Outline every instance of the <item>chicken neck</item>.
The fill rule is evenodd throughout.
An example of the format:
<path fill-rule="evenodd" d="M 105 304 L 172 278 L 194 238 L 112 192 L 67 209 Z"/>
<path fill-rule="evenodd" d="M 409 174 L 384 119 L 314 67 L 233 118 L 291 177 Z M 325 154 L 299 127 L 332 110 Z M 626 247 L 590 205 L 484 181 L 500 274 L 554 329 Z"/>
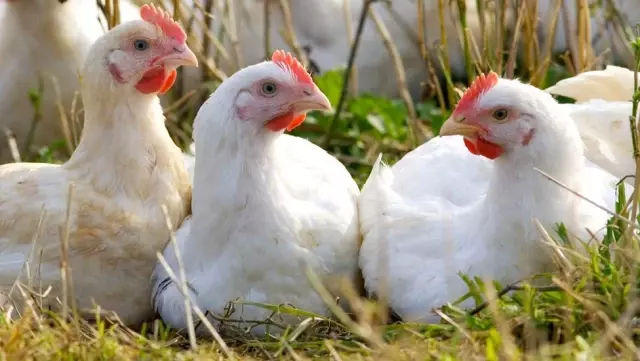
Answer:
<path fill-rule="evenodd" d="M 196 119 L 194 130 L 197 153 L 194 172 L 192 211 L 193 217 L 189 238 L 184 257 L 198 264 L 198 260 L 209 263 L 213 262 L 224 253 L 225 249 L 231 245 L 250 248 L 255 252 L 260 252 L 260 241 L 252 238 L 259 234 L 268 234 L 278 214 L 273 210 L 281 208 L 281 204 L 277 204 L 278 185 L 277 178 L 277 166 L 275 159 L 275 142 L 280 135 L 230 117 L 222 121 L 200 121 Z M 244 235 L 245 239 L 236 239 Z"/>
<path fill-rule="evenodd" d="M 113 89 L 98 89 L 87 84 L 93 83 L 89 80 L 84 82 L 83 93 L 84 110 L 85 114 L 84 127 L 79 144 L 71 157 L 64 167 L 76 173 L 79 179 L 85 182 L 90 182 L 96 190 L 110 196 L 118 193 L 134 199 L 146 199 L 151 196 L 151 192 L 161 190 L 183 181 L 188 182 L 188 176 L 182 164 L 182 155 L 180 149 L 173 142 L 165 126 L 163 112 L 159 99 L 155 96 L 124 92 Z"/>
<path fill-rule="evenodd" d="M 585 173 L 585 165 L 582 142 L 573 122 L 569 119 L 556 120 L 546 130 L 544 126 L 537 128 L 535 137 L 528 146 L 508 152 L 494 161 L 494 167 L 489 184 L 486 198 L 480 203 L 475 211 L 479 213 L 477 219 L 487 226 L 482 227 L 490 239 L 500 243 L 514 241 L 506 238 L 533 240 L 538 241 L 541 235 L 532 220 L 537 219 L 552 233 L 554 224 L 562 222 L 570 228 L 577 225 L 578 208 L 577 204 L 579 199 L 568 191 L 548 179 L 537 170 L 543 171 L 554 179 L 578 192 Z"/>

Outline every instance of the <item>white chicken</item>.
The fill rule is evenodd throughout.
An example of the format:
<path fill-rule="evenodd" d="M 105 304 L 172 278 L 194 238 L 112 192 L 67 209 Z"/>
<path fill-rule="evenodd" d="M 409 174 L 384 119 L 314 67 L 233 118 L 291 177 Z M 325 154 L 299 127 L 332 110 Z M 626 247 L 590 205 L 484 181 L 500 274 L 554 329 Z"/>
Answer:
<path fill-rule="evenodd" d="M 197 59 L 185 43 L 186 34 L 169 16 L 153 7 L 144 5 L 139 12 L 142 19 L 121 24 L 96 40 L 90 51 L 84 68 L 82 94 L 85 107 L 85 125 L 78 147 L 66 164 L 13 163 L 0 166 L 0 287 L 7 292 L 17 279 L 53 287 L 50 296 L 44 300 L 46 306 L 58 307 L 56 297 L 62 299 L 61 264 L 61 240 L 68 223 L 68 263 L 71 269 L 77 305 L 82 310 L 93 308 L 94 301 L 105 310 L 115 311 L 126 325 L 135 325 L 153 315 L 153 310 L 149 302 L 151 287 L 148 281 L 156 260 L 156 252 L 163 248 L 170 234 L 162 205 L 166 207 L 168 218 L 173 225 L 180 225 L 190 208 L 191 188 L 180 150 L 172 141 L 165 127 L 163 113 L 157 94 L 170 88 L 175 78 L 177 66 L 197 66 Z M 68 222 L 66 216 L 69 184 L 75 184 Z M 42 227 L 35 232 L 43 208 L 45 212 Z M 22 269 L 24 261 L 29 261 L 30 273 Z M 19 294 L 15 289 L 11 297 L 18 302 Z M 26 279 L 27 274 L 34 275 L 35 280 Z"/>
<path fill-rule="evenodd" d="M 573 122 L 558 104 L 548 93 L 516 80 L 501 79 L 494 73 L 478 78 L 465 93 L 452 115 L 444 124 L 438 137 L 419 147 L 390 168 L 378 160 L 359 197 L 360 222 L 363 239 L 359 260 L 368 293 L 378 295 L 386 290 L 391 308 L 406 321 L 434 322 L 439 318 L 430 310 L 461 298 L 468 290 L 457 272 L 494 279 L 504 284 L 514 282 L 536 273 L 552 270 L 553 262 L 532 219 L 537 218 L 551 233 L 555 222 L 563 222 L 572 233 L 589 240 L 585 228 L 595 232 L 606 226 L 607 214 L 553 183 L 537 172 L 536 167 L 597 203 L 613 207 L 615 178 L 584 160 L 582 143 Z M 463 161 L 462 144 L 468 149 L 467 162 Z"/>
<path fill-rule="evenodd" d="M 223 316 L 225 305 L 236 300 L 273 304 L 286 303 L 319 314 L 328 315 L 327 307 L 308 281 L 305 271 L 308 267 L 331 286 L 340 278 L 355 281 L 358 275 L 357 256 L 360 240 L 357 209 L 358 187 L 342 164 L 322 149 L 304 139 L 282 134 L 283 129 L 291 130 L 303 122 L 307 111 L 332 109 L 329 100 L 317 87 L 301 64 L 288 53 L 276 51 L 271 60 L 244 68 L 223 82 L 199 110 L 194 125 L 196 154 L 192 218 L 185 221 L 176 234 L 177 241 L 191 295 L 201 310 Z M 163 266 L 159 263 L 151 279 L 154 286 L 152 302 L 163 320 L 174 328 L 186 328 L 185 301 L 176 284 L 172 282 Z M 242 327 L 267 318 L 271 312 L 261 307 L 245 304 L 235 306 L 236 312 L 231 318 L 245 320 L 235 325 Z M 179 274 L 173 245 L 169 244 L 163 253 L 175 274 Z M 284 323 L 295 323 L 295 317 L 275 315 L 273 319 Z M 265 331 L 264 325 L 251 330 L 258 335 Z"/>
<path fill-rule="evenodd" d="M 576 104 L 563 104 L 576 123 L 582 139 L 586 146 L 585 155 L 590 161 L 619 178 L 635 174 L 635 162 L 633 158 L 633 149 L 629 124 L 629 117 L 632 113 L 633 79 L 633 72 L 625 68 L 613 66 L 607 66 L 605 70 L 590 71 L 582 73 L 570 78 L 562 80 L 555 85 L 545 90 L 550 93 L 576 99 Z M 633 183 L 633 178 L 625 178 L 628 185 Z"/>
<path fill-rule="evenodd" d="M 349 12 L 347 16 L 355 34 L 364 0 L 288 0 L 293 28 L 300 47 L 309 50 L 309 60 L 321 72 L 347 66 L 351 41 L 348 35 L 344 11 L 345 1 L 349 3 Z M 371 5 L 387 28 L 403 62 L 410 92 L 415 97 L 420 97 L 421 83 L 427 80 L 427 67 L 419 52 L 417 28 L 417 5 L 415 0 L 395 0 L 391 2 L 377 2 Z M 244 64 L 253 64 L 265 59 L 264 12 L 264 1 L 269 1 L 270 45 L 272 49 L 282 48 L 294 51 L 281 35 L 286 27 L 278 0 L 242 0 L 233 3 L 239 42 L 240 57 Z M 358 91 L 388 96 L 398 96 L 399 92 L 395 78 L 394 64 L 372 19 L 367 19 L 354 65 L 362 76 L 358 76 Z M 455 23 L 452 19 L 457 17 L 457 6 L 445 2 L 446 26 L 448 49 L 453 73 L 459 77 L 465 74 L 464 58 Z M 434 45 L 440 38 L 439 10 L 437 1 L 425 1 L 425 41 L 434 59 L 434 63 L 438 64 Z M 236 59 L 234 49 L 226 33 L 223 44 L 228 56 L 220 56 L 211 45 L 211 56 L 220 60 L 216 65 L 229 75 L 235 70 Z M 468 24 L 471 34 L 481 34 L 475 1 L 467 0 L 467 10 Z M 215 2 L 220 5 L 213 10 L 214 16 L 212 23 L 213 34 L 219 34 L 225 11 L 221 2 Z M 185 87 L 190 90 L 200 85 L 199 72 L 185 70 Z M 199 20 L 193 22 L 194 33 L 202 40 L 203 21 L 201 12 L 197 11 Z M 184 9 L 193 9 L 193 0 L 183 0 Z M 159 0 L 167 9 L 172 9 L 172 0 Z M 475 39 L 476 43 L 482 43 L 481 39 Z"/>
<path fill-rule="evenodd" d="M 195 143 L 192 143 L 189 147 L 183 154 L 184 160 L 184 164 L 188 174 L 189 174 L 192 183 L 193 181 L 193 176 L 195 164 Z"/>
<path fill-rule="evenodd" d="M 90 47 L 97 38 L 105 32 L 98 20 L 100 13 L 95 1 L 87 0 L 67 0 L 63 2 L 56 0 L 12 0 L 0 2 L 0 112 L 3 116 L 0 120 L 0 128 L 8 128 L 15 136 L 21 152 L 31 136 L 33 145 L 44 146 L 65 138 L 65 127 L 69 137 L 74 137 L 73 128 L 61 118 L 58 103 L 69 118 L 72 105 L 80 89 L 79 74 Z M 34 129 L 36 133 L 30 134 L 36 112 L 29 96 L 30 91 L 36 91 L 39 87 L 39 76 L 43 85 L 43 93 L 40 98 L 40 107 L 41 117 Z M 139 19 L 137 7 L 127 1 L 120 1 L 122 21 Z M 7 138 L 2 131 L 0 138 L 0 162 L 5 163 L 14 160 L 10 152 Z M 52 81 L 52 76 L 56 78 L 56 83 Z"/>

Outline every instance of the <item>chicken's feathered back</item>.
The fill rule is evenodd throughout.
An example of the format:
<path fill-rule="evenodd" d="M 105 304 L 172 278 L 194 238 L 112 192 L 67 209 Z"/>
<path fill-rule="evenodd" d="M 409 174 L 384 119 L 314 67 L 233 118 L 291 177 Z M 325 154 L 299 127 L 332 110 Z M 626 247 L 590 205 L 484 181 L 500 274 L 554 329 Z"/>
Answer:
<path fill-rule="evenodd" d="M 632 105 L 631 101 L 634 93 L 634 73 L 629 69 L 613 66 L 608 66 L 603 70 L 588 71 L 560 81 L 545 90 L 551 94 L 560 95 L 574 99 L 576 103 L 562 105 L 574 121 L 586 146 L 586 158 L 619 178 L 626 178 L 627 184 L 633 184 L 634 180 L 625 176 L 635 174 L 635 162 L 632 156 L 633 152 L 631 134 L 628 124 L 628 119 L 632 112 Z"/>

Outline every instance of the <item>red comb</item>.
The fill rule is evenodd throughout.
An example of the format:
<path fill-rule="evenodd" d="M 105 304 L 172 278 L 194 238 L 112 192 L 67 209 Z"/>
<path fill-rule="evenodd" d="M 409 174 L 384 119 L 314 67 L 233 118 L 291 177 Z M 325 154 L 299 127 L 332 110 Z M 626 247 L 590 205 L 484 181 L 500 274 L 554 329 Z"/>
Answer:
<path fill-rule="evenodd" d="M 497 84 L 499 78 L 498 74 L 493 71 L 486 75 L 481 74 L 476 78 L 468 89 L 464 93 L 462 97 L 455 108 L 454 113 L 464 113 L 468 109 L 472 107 L 477 100 L 479 96 L 487 91 Z"/>
<path fill-rule="evenodd" d="M 303 83 L 309 83 L 313 84 L 312 78 L 301 63 L 294 57 L 289 53 L 282 50 L 276 50 L 272 56 L 271 61 L 275 63 L 283 69 L 291 72 L 295 76 L 297 80 Z"/>
<path fill-rule="evenodd" d="M 153 4 L 145 4 L 140 9 L 140 15 L 142 19 L 161 28 L 162 31 L 168 36 L 175 39 L 183 44 L 187 37 L 184 31 L 176 21 L 174 21 L 168 13 L 160 8 L 156 8 Z"/>

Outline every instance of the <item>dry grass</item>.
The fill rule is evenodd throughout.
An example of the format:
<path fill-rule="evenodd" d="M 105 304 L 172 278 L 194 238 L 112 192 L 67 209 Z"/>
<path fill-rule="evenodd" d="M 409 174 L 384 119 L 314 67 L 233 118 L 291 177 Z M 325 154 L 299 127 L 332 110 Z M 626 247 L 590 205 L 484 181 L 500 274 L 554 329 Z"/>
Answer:
<path fill-rule="evenodd" d="M 297 360 L 313 358 L 336 360 L 412 360 L 422 359 L 465 360 L 635 360 L 640 357 L 637 346 L 639 322 L 636 316 L 640 302 L 637 297 L 638 238 L 631 230 L 638 223 L 627 220 L 636 218 L 628 204 L 637 205 L 638 196 L 626 197 L 622 191 L 619 195 L 618 214 L 611 218 L 608 233 L 601 246 L 590 245 L 586 257 L 563 245 L 570 237 L 560 228 L 557 237 L 552 230 L 541 230 L 542 238 L 554 251 L 559 268 L 557 274 L 540 276 L 548 283 L 541 287 L 533 287 L 524 282 L 511 285 L 497 285 L 477 279 L 465 278 L 470 288 L 467 297 L 475 298 L 478 308 L 464 311 L 451 304 L 437 311 L 443 318 L 439 325 L 386 324 L 386 309 L 372 300 L 356 297 L 350 300 L 356 311 L 355 321 L 336 308 L 336 319 L 332 320 L 284 306 L 264 305 L 277 313 L 293 314 L 300 318 L 300 327 L 285 328 L 282 336 L 256 339 L 243 330 L 227 326 L 220 328 L 221 338 L 210 340 L 181 336 L 165 329 L 159 319 L 134 330 L 100 319 L 91 324 L 72 316 L 68 318 L 38 308 L 40 295 L 35 295 L 20 319 L 14 320 L 6 312 L 0 322 L 0 358 L 8 360 L 87 360 L 102 359 L 135 360 L 285 359 Z M 571 34 L 570 47 L 574 52 L 558 56 L 551 54 L 551 43 L 537 37 L 538 21 L 535 12 L 536 0 L 522 0 L 518 5 L 506 0 L 496 0 L 492 6 L 477 0 L 483 37 L 474 37 L 466 26 L 468 20 L 463 1 L 451 2 L 457 8 L 459 31 L 455 34 L 446 33 L 442 25 L 439 57 L 431 58 L 424 38 L 419 35 L 416 43 L 429 69 L 444 69 L 444 79 L 435 76 L 427 82 L 427 97 L 417 104 L 407 94 L 404 72 L 393 44 L 375 13 L 363 14 L 361 22 L 368 17 L 374 22 L 395 62 L 397 84 L 402 89 L 402 101 L 375 99 L 381 106 L 374 109 L 387 121 L 384 133 L 366 123 L 352 105 L 368 99 L 353 95 L 353 86 L 328 74 L 318 81 L 327 87 L 332 87 L 339 100 L 336 115 L 324 118 L 317 114 L 297 133 L 321 144 L 345 163 L 359 182 L 364 180 L 375 157 L 381 150 L 398 158 L 437 131 L 439 119 L 444 119 L 464 84 L 458 84 L 451 78 L 447 42 L 459 37 L 462 41 L 469 81 L 478 73 L 491 70 L 528 79 L 535 85 L 544 88 L 564 76 L 593 68 L 600 63 L 587 38 L 589 10 L 585 0 L 579 0 L 579 31 Z M 201 44 L 193 44 L 200 50 L 203 80 L 214 84 L 228 76 L 217 66 L 223 58 L 232 61 L 237 70 L 242 64 L 232 12 L 225 11 L 221 14 L 227 27 L 218 33 L 209 32 Z M 190 142 L 191 122 L 206 90 L 186 91 L 178 87 L 171 96 L 174 102 L 166 107 L 167 123 L 174 139 L 182 145 Z M 203 1 L 193 9 L 174 6 L 174 14 L 188 27 L 199 20 L 192 13 L 212 11 L 215 0 Z M 118 0 L 108 0 L 104 5 L 110 27 L 118 23 Z M 302 55 L 288 20 L 283 32 L 288 43 Z M 72 286 L 65 291 L 65 314 L 73 314 Z M 444 0 L 439 0 L 439 21 L 443 24 L 449 14 Z M 561 5 L 550 15 L 555 20 L 562 16 Z M 420 35 L 426 20 L 421 16 L 416 26 Z M 348 24 L 357 37 L 362 24 Z M 287 19 L 287 0 L 279 2 Z M 272 318 L 258 322 L 280 326 Z M 214 57 L 205 56 L 213 48 L 220 50 Z M 51 154 L 41 154 L 41 159 L 56 160 Z M 509 21 L 516 25 L 514 31 L 508 32 Z M 418 8 L 431 0 L 417 0 Z M 231 48 L 221 48 L 225 40 L 232 44 Z M 67 279 L 74 272 L 63 267 Z M 346 79 L 353 79 L 358 75 L 347 72 Z M 29 293 L 28 288 L 18 286 L 19 292 Z M 635 94 L 634 115 L 640 95 Z M 636 119 L 631 117 L 630 126 L 636 128 Z M 640 180 L 640 161 L 635 179 Z M 210 24 L 208 15 L 199 21 Z M 634 136 L 634 150 L 639 141 Z M 358 49 L 355 41 L 352 55 Z"/>

